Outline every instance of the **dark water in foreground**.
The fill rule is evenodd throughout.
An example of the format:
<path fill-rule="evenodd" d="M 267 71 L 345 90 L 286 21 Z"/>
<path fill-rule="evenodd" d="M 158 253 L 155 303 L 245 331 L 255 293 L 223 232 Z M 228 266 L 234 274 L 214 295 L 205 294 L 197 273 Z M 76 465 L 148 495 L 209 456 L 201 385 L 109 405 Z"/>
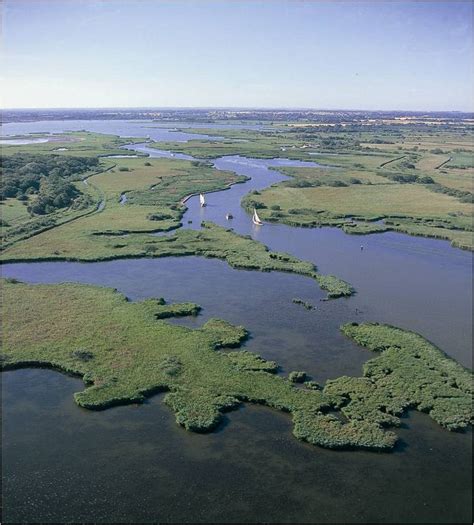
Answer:
<path fill-rule="evenodd" d="M 176 425 L 173 415 L 157 395 L 141 406 L 120 407 L 97 413 L 77 408 L 71 394 L 84 388 L 82 381 L 47 370 L 25 370 L 3 373 L 3 485 L 5 522 L 224 522 L 471 523 L 471 432 L 453 434 L 440 428 L 426 416 L 412 411 L 404 420 L 400 445 L 394 453 L 334 452 L 303 444 L 291 436 L 292 423 L 287 415 L 263 407 L 247 406 L 226 415 L 226 423 L 215 433 L 200 435 L 187 432 Z M 324 295 L 314 281 L 298 275 L 236 271 L 221 261 L 198 258 L 139 259 L 96 263 L 43 263 L 4 265 L 1 273 L 30 282 L 74 281 L 116 287 L 132 300 L 161 295 L 171 301 L 195 301 L 203 306 L 202 316 L 178 321 L 194 328 L 215 316 L 246 326 L 253 334 L 246 347 L 280 363 L 285 371 L 306 369 L 318 382 L 344 374 L 360 376 L 362 364 L 372 355 L 341 336 L 337 327 L 348 321 L 378 320 L 418 331 L 466 366 L 471 366 L 472 254 L 451 248 L 447 242 L 390 234 L 356 237 L 331 228 L 301 229 L 272 224 L 256 229 L 238 202 L 250 189 L 262 188 L 284 178 L 268 166 L 288 164 L 283 160 L 266 161 L 229 157 L 215 160 L 216 167 L 252 176 L 252 180 L 229 190 L 207 195 L 208 206 L 201 210 L 195 198 L 189 199 L 185 227 L 198 227 L 201 220 L 210 220 L 250 235 L 271 247 L 315 262 L 321 271 L 345 278 L 357 288 L 359 294 L 349 299 L 321 302 Z M 139 127 L 136 123 L 121 123 L 120 134 L 136 134 Z M 317 306 L 312 312 L 290 301 L 296 296 Z M 114 124 L 100 123 L 101 130 L 111 132 Z M 234 215 L 232 222 L 225 219 L 227 211 Z"/>
<path fill-rule="evenodd" d="M 212 434 L 200 435 L 189 433 L 177 426 L 171 413 L 158 395 L 144 405 L 120 407 L 102 412 L 92 412 L 80 409 L 74 404 L 72 393 L 82 388 L 81 381 L 48 370 L 24 370 L 4 373 L 4 497 L 6 522 L 232 522 L 447 523 L 470 522 L 470 474 L 469 469 L 470 435 L 444 433 L 428 418 L 415 413 L 405 420 L 399 434 L 409 442 L 403 449 L 390 454 L 328 451 L 300 443 L 290 435 L 291 423 L 286 415 L 261 407 L 247 406 L 228 415 L 229 425 Z"/>

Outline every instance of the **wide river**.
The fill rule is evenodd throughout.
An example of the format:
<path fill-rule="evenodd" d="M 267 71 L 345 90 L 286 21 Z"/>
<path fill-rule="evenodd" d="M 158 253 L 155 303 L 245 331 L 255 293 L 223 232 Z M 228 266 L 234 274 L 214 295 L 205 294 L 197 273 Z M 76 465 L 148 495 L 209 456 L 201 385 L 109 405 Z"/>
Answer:
<path fill-rule="evenodd" d="M 289 416 L 266 408 L 248 405 L 227 415 L 225 424 L 214 433 L 202 435 L 187 432 L 176 425 L 173 414 L 163 405 L 161 396 L 154 396 L 145 405 L 120 407 L 97 413 L 78 408 L 71 395 L 83 388 L 82 381 L 48 370 L 23 370 L 3 373 L 3 481 L 5 522 L 197 522 L 437 522 L 471 522 L 471 431 L 453 434 L 440 428 L 427 416 L 412 411 L 403 420 L 400 446 L 392 453 L 334 452 L 307 445 L 292 438 Z M 386 322 L 419 332 L 461 363 L 471 368 L 472 254 L 451 247 L 447 242 L 389 233 L 361 237 L 347 235 L 335 228 L 306 229 L 275 225 L 254 226 L 239 202 L 250 189 L 261 189 L 286 178 L 273 168 L 303 163 L 282 159 L 262 160 L 226 156 L 213 162 L 216 167 L 252 177 L 248 182 L 206 196 L 208 205 L 201 209 L 196 197 L 188 200 L 183 226 L 197 228 L 202 220 L 210 220 L 254 237 L 274 250 L 285 251 L 316 264 L 323 273 L 332 273 L 349 281 L 359 292 L 352 298 L 321 302 L 324 295 L 313 280 L 295 275 L 232 270 L 225 262 L 194 257 L 126 260 L 97 263 L 36 263 L 3 265 L 2 274 L 29 282 L 74 281 L 116 287 L 133 300 L 160 295 L 172 301 L 194 301 L 204 306 L 200 317 L 178 321 L 192 327 L 216 316 L 247 327 L 253 336 L 245 347 L 281 364 L 284 372 L 305 369 L 319 382 L 343 374 L 358 375 L 370 354 L 344 338 L 337 329 L 343 322 L 369 320 Z M 86 129 L 92 131 L 160 140 L 188 140 L 197 136 L 171 130 L 180 124 L 164 126 L 142 121 L 47 121 L 3 125 L 4 135 Z M 292 303 L 294 296 L 312 302 L 317 308 L 312 312 Z M 156 156 L 170 156 L 170 152 L 162 152 L 140 145 L 129 148 Z M 235 217 L 227 222 L 226 212 Z"/>

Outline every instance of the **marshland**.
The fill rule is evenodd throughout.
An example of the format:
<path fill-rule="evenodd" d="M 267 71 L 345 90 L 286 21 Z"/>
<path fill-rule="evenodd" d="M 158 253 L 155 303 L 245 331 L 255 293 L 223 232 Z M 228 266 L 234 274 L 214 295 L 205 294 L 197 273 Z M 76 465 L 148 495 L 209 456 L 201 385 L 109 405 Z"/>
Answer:
<path fill-rule="evenodd" d="M 174 0 L 132 1 L 2 0 L 2 81 L 0 145 L 0 275 L 2 434 L 1 523 L 357 523 L 473 523 L 473 283 L 474 223 L 473 3 L 463 0 L 415 1 Z"/>
<path fill-rule="evenodd" d="M 5 124 L 5 134 L 55 133 L 55 141 L 3 147 L 4 163 L 54 163 L 38 176 L 47 179 L 60 159 L 78 158 L 87 168 L 56 173 L 61 185 L 19 181 L 14 195 L 4 195 L 4 249 L 1 256 L 4 281 L 6 343 L 3 353 L 7 458 L 4 485 L 11 519 L 38 516 L 43 520 L 97 519 L 112 512 L 114 520 L 189 520 L 190 516 L 216 520 L 261 519 L 310 521 L 317 515 L 346 520 L 355 513 L 359 522 L 374 519 L 406 520 L 414 512 L 428 520 L 464 519 L 470 477 L 464 466 L 470 453 L 472 385 L 470 354 L 471 207 L 463 180 L 473 171 L 463 156 L 434 183 L 426 181 L 452 141 L 454 149 L 468 149 L 457 127 L 436 131 L 405 127 L 403 142 L 393 140 L 401 131 L 397 127 L 347 133 L 317 129 L 295 131 L 292 123 L 237 128 L 227 125 L 197 129 L 179 121 L 167 128 L 148 122 L 81 120 Z M 140 501 L 109 505 L 117 493 L 127 493 L 123 471 L 142 488 Z M 412 151 L 414 139 L 431 149 L 417 148 L 414 168 L 382 163 Z M 30 468 L 43 474 L 28 506 L 23 503 Z M 335 479 L 343 502 L 335 512 L 330 502 Z M 77 207 L 59 197 L 66 183 L 76 189 L 70 195 Z M 265 224 L 253 226 L 249 211 L 256 207 Z M 396 176 L 417 175 L 410 183 L 380 173 L 390 169 Z M 398 490 L 388 505 L 381 495 L 389 486 Z M 441 506 L 435 494 L 441 489 L 453 507 Z M 85 504 L 93 484 L 96 495 L 93 509 Z M 189 481 L 175 502 L 180 475 Z M 195 195 L 204 192 L 208 206 L 201 208 Z M 121 157 L 125 147 L 140 156 L 133 158 Z M 274 473 L 272 480 L 261 478 L 264 470 Z M 46 208 L 34 208 L 41 196 Z M 69 422 L 58 430 L 58 417 Z M 68 150 L 55 151 L 64 140 Z M 87 435 L 97 436 L 93 448 Z M 49 467 L 51 456 L 61 459 Z M 381 136 L 387 143 L 370 142 Z M 234 495 L 236 478 L 242 482 Z M 325 146 L 307 147 L 312 141 Z M 420 498 L 428 504 L 419 510 Z"/>

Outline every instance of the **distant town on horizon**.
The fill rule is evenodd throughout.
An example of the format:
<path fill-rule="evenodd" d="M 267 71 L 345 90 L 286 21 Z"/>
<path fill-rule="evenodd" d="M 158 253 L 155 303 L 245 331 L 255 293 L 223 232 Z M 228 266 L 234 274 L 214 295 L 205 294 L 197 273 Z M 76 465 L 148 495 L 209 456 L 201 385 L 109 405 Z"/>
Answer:
<path fill-rule="evenodd" d="M 474 118 L 474 112 L 450 111 L 413 111 L 391 110 L 329 109 L 294 108 L 264 108 L 198 107 L 194 108 L 188 107 L 133 107 L 125 108 L 105 107 L 101 108 L 28 108 L 6 109 L 1 110 L 2 123 L 30 120 L 43 120 L 119 119 L 128 118 L 160 120 L 165 121 L 198 121 L 207 122 L 211 120 L 276 121 L 316 122 L 321 121 L 344 124 L 376 120 L 410 120 L 423 118 L 435 123 L 443 123 L 446 119 L 462 120 L 468 122 Z"/>

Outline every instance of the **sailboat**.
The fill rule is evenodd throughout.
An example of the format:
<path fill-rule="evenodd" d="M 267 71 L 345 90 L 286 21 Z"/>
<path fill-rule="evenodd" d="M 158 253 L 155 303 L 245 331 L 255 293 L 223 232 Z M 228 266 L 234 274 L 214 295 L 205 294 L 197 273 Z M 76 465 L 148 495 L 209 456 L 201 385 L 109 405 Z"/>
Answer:
<path fill-rule="evenodd" d="M 256 225 L 263 225 L 263 223 L 259 217 L 255 208 L 254 209 L 254 210 L 252 218 L 252 222 Z"/>
<path fill-rule="evenodd" d="M 201 192 L 199 197 L 200 201 L 200 206 L 202 207 L 206 206 L 206 203 L 204 195 Z"/>

